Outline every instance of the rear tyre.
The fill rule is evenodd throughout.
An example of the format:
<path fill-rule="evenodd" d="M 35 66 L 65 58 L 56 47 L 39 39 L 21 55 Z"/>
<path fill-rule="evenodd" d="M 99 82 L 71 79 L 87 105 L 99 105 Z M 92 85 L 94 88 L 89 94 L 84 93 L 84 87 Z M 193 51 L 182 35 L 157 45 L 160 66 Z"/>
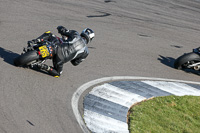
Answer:
<path fill-rule="evenodd" d="M 38 55 L 36 50 L 32 51 L 30 51 L 21 55 L 14 59 L 14 64 L 17 66 L 21 66 L 26 65 L 31 62 L 35 60 L 39 59 L 39 55 Z"/>
<path fill-rule="evenodd" d="M 197 62 L 200 62 L 200 56 L 198 54 L 191 52 L 193 53 L 188 53 L 181 56 L 175 60 L 174 64 L 174 68 L 181 70 L 182 69 L 186 69 L 188 65 L 191 65 Z"/>

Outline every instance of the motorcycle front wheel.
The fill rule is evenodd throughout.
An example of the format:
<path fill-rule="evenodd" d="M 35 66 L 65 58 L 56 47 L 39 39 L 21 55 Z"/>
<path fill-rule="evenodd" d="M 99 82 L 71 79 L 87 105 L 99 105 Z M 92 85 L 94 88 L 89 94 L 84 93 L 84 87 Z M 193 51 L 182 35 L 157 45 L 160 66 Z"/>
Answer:
<path fill-rule="evenodd" d="M 14 59 L 14 64 L 17 66 L 21 66 L 26 65 L 31 62 L 35 60 L 39 59 L 39 56 L 36 50 L 32 50 L 34 51 L 30 51 L 23 54 Z"/>
<path fill-rule="evenodd" d="M 188 53 L 181 56 L 175 60 L 174 64 L 174 68 L 179 69 L 179 70 L 188 68 L 188 66 L 194 64 L 198 62 L 200 62 L 200 56 L 198 54 L 191 52 L 192 53 Z"/>

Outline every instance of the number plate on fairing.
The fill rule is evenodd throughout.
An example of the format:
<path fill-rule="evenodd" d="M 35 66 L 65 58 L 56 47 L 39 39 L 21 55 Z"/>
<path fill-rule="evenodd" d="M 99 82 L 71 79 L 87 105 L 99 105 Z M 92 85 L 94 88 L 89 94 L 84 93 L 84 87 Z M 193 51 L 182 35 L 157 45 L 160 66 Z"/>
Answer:
<path fill-rule="evenodd" d="M 50 54 L 48 49 L 47 46 L 43 46 L 39 47 L 39 48 L 42 58 L 48 57 Z"/>

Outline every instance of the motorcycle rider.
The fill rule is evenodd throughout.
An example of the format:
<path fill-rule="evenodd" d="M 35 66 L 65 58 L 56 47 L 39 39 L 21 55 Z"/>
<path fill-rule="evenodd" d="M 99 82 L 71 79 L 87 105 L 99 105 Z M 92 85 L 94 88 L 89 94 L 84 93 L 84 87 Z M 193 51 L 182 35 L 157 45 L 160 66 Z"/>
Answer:
<path fill-rule="evenodd" d="M 58 26 L 57 29 L 59 34 L 60 33 L 62 37 L 63 38 L 60 38 L 51 33 L 51 31 L 48 31 L 43 34 L 37 38 L 32 40 L 33 41 L 28 41 L 28 45 L 35 48 L 36 44 L 41 43 L 44 41 L 49 41 L 53 43 L 54 45 L 53 58 L 52 56 L 53 63 L 53 67 L 47 65 L 42 63 L 37 65 L 38 68 L 46 71 L 50 74 L 55 77 L 59 77 L 61 75 L 63 67 L 63 64 L 70 61 L 74 66 L 76 66 L 80 64 L 88 55 L 89 53 L 87 45 L 90 41 L 91 42 L 95 35 L 93 31 L 91 29 L 87 28 L 83 30 L 81 34 L 74 30 L 69 30 L 62 26 Z"/>

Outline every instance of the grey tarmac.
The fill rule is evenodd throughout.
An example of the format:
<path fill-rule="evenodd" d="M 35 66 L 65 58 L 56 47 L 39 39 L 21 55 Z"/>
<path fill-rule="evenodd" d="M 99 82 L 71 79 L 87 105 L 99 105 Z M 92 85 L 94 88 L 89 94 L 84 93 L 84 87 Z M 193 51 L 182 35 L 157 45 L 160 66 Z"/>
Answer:
<path fill-rule="evenodd" d="M 93 80 L 105 77 L 120 76 L 129 76 L 152 77 L 182 80 L 200 82 L 199 72 L 187 71 L 178 71 L 173 68 L 173 63 L 176 58 L 184 53 L 191 51 L 194 48 L 199 47 L 200 24 L 200 1 L 194 0 L 127 0 L 123 1 L 117 0 L 72 0 L 74 1 L 66 0 L 0 0 L 0 133 L 81 133 L 83 132 L 77 121 L 72 109 L 71 102 L 72 97 L 77 88 L 86 83 Z M 24 68 L 15 67 L 13 64 L 13 59 L 18 56 L 26 45 L 27 41 L 37 37 L 49 29 L 58 36 L 56 27 L 61 24 L 69 29 L 74 29 L 80 32 L 85 28 L 88 27 L 94 30 L 96 35 L 92 43 L 89 47 L 90 54 L 86 60 L 80 65 L 75 67 L 68 63 L 64 65 L 63 75 L 59 78 L 52 77 L 45 73 Z M 51 60 L 46 63 L 51 65 Z"/>

